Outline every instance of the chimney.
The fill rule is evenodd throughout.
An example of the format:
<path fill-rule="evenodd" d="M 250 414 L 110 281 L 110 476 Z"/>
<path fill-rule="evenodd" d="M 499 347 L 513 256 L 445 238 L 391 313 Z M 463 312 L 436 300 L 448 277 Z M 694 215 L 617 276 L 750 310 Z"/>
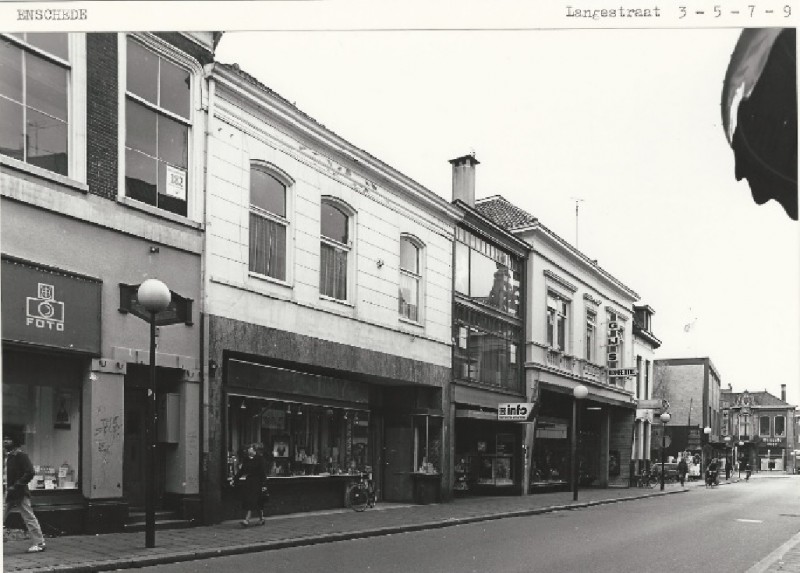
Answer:
<path fill-rule="evenodd" d="M 452 165 L 452 192 L 453 200 L 459 199 L 471 207 L 475 207 L 475 165 L 479 164 L 473 153 L 449 161 Z"/>
<path fill-rule="evenodd" d="M 784 402 L 786 402 L 786 384 L 781 384 L 781 400 Z"/>

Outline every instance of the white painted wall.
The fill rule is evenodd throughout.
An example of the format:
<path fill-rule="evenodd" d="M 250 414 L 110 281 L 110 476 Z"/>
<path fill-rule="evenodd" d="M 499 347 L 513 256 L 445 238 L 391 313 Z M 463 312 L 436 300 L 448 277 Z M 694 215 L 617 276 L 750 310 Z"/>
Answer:
<path fill-rule="evenodd" d="M 254 108 L 240 96 L 219 85 L 208 146 L 207 233 L 207 311 L 211 314 L 450 367 L 453 222 L 435 208 L 426 207 L 411 191 L 400 186 L 380 185 L 368 179 L 369 170 L 358 171 L 358 165 L 275 117 L 272 110 Z M 248 274 L 249 209 L 249 164 L 255 159 L 274 166 L 293 180 L 287 210 L 290 223 L 288 238 L 287 282 L 272 281 Z M 323 196 L 332 196 L 348 204 L 356 213 L 351 256 L 355 256 L 352 295 L 347 305 L 319 297 L 320 231 L 320 205 Z M 411 234 L 423 243 L 421 320 L 417 325 L 398 318 L 399 252 L 401 234 Z"/>
<path fill-rule="evenodd" d="M 570 300 L 569 310 L 566 354 L 572 356 L 577 362 L 585 361 L 586 320 L 587 308 L 596 312 L 596 337 L 595 355 L 590 363 L 599 367 L 606 366 L 606 343 L 608 328 L 608 313 L 611 309 L 621 318 L 620 322 L 624 330 L 623 341 L 623 359 L 621 367 L 630 368 L 636 366 L 633 338 L 633 303 L 637 300 L 630 292 L 616 285 L 588 264 L 540 230 L 527 234 L 522 237 L 534 247 L 528 264 L 528 339 L 529 361 L 544 363 L 547 344 L 547 294 L 549 288 Z M 625 379 L 621 386 L 626 391 L 635 392 L 636 379 Z M 557 280 L 546 274 L 554 275 Z"/>

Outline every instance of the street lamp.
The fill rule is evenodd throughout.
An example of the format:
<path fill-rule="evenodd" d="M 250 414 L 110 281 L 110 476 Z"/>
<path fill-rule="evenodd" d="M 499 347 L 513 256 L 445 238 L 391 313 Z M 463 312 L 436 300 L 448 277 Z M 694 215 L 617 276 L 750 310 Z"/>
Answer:
<path fill-rule="evenodd" d="M 707 427 L 704 427 L 703 432 L 706 436 L 706 442 L 708 445 L 708 450 L 704 449 L 704 453 L 706 451 L 711 451 L 711 445 L 710 441 L 711 429 L 709 426 L 705 426 Z M 704 467 L 708 465 L 707 460 L 703 459 Z"/>
<path fill-rule="evenodd" d="M 155 548 L 155 516 L 156 446 L 155 431 L 156 395 L 156 315 L 168 307 L 171 300 L 171 293 L 167 286 L 162 282 L 156 279 L 147 279 L 139 286 L 137 295 L 138 301 L 149 314 L 150 332 L 150 377 L 146 407 L 146 429 L 147 463 L 145 502 L 145 542 L 146 548 Z"/>
<path fill-rule="evenodd" d="M 663 426 L 662 431 L 661 463 L 660 490 L 663 491 L 665 487 L 665 470 L 664 466 L 665 462 L 665 452 L 666 424 L 670 421 L 671 417 L 668 412 L 664 412 L 659 416 Z"/>
<path fill-rule="evenodd" d="M 578 470 L 577 449 L 578 443 L 579 413 L 578 402 L 583 399 L 588 395 L 588 389 L 582 385 L 578 385 L 573 390 L 573 418 L 572 441 L 572 475 L 573 497 L 573 501 L 577 501 L 578 497 Z"/>
<path fill-rule="evenodd" d="M 738 458 L 738 453 L 740 453 L 740 449 L 744 446 L 744 442 L 739 440 L 738 444 L 739 452 L 737 452 L 737 458 L 738 476 L 740 479 L 741 475 L 741 462 Z"/>
<path fill-rule="evenodd" d="M 726 444 L 726 449 L 725 453 L 726 457 L 726 467 L 727 468 L 730 467 L 727 465 L 728 463 L 728 449 L 730 446 L 731 442 L 731 438 L 730 436 L 726 436 L 723 438 Z M 729 479 L 730 471 L 727 469 L 726 470 L 726 479 Z M 731 460 L 733 457 L 733 449 L 731 449 Z"/>

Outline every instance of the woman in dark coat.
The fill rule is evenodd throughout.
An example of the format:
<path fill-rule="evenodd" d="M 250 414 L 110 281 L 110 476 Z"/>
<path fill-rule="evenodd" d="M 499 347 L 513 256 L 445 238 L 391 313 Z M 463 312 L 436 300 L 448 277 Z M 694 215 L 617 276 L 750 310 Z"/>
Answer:
<path fill-rule="evenodd" d="M 247 450 L 247 454 L 243 459 L 242 463 L 234 478 L 235 482 L 239 487 L 242 504 L 242 508 L 247 512 L 241 524 L 246 527 L 250 525 L 251 512 L 258 512 L 260 517 L 258 524 L 262 526 L 265 522 L 263 513 L 262 494 L 262 489 L 266 489 L 267 479 L 267 469 L 265 460 L 262 456 L 257 454 L 255 446 L 251 445 Z"/>

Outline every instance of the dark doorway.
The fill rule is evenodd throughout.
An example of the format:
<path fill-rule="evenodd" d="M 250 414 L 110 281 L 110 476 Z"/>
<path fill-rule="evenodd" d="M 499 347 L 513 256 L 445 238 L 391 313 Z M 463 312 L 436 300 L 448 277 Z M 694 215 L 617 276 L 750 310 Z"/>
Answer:
<path fill-rule="evenodd" d="M 145 388 L 126 384 L 124 399 L 124 409 L 125 423 L 123 465 L 123 494 L 131 507 L 145 507 L 147 459 L 146 428 L 146 404 L 147 392 Z M 161 508 L 166 477 L 163 445 L 157 443 L 156 450 L 156 478 L 155 482 L 156 498 L 156 507 Z"/>

